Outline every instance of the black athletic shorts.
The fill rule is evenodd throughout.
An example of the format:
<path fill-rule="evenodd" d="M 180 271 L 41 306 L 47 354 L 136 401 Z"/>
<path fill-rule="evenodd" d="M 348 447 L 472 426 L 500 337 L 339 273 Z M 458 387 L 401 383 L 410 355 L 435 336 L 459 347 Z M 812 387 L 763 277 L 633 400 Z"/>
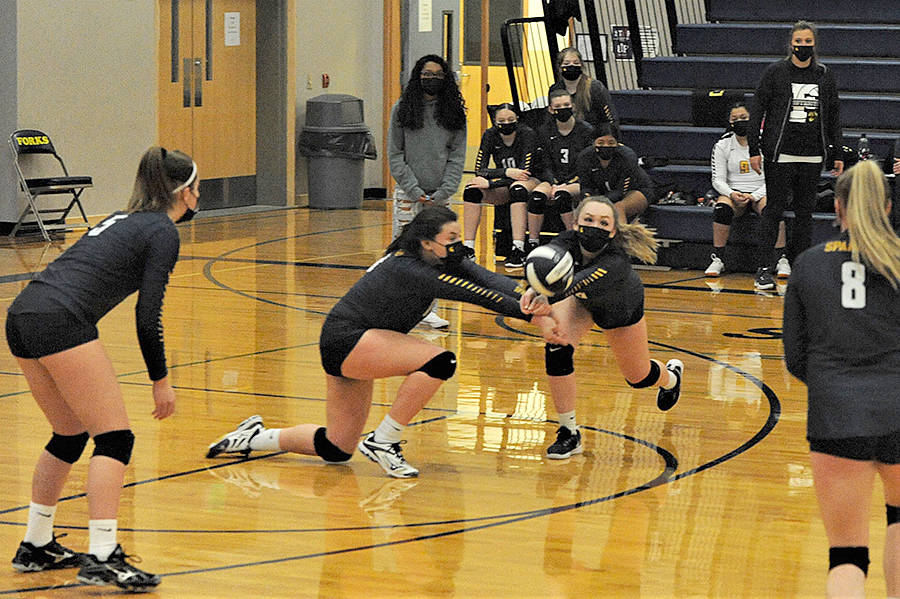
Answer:
<path fill-rule="evenodd" d="M 342 364 L 367 329 L 341 319 L 328 316 L 321 330 L 319 345 L 320 354 L 322 365 L 326 373 L 333 376 L 342 377 Z"/>
<path fill-rule="evenodd" d="M 900 464 L 900 431 L 880 436 L 843 438 L 837 439 L 809 439 L 810 450 L 828 455 L 855 460 L 868 461 L 873 461 L 884 464 Z"/>
<path fill-rule="evenodd" d="M 594 306 L 593 309 L 585 305 L 591 313 L 592 318 L 597 326 L 605 330 L 618 328 L 633 325 L 640 321 L 644 315 L 644 308 L 643 295 L 642 290 L 640 296 L 635 295 L 630 301 L 624 302 L 612 301 L 608 304 L 600 307 Z"/>
<path fill-rule="evenodd" d="M 95 325 L 84 323 L 68 312 L 42 313 L 8 313 L 6 323 L 7 342 L 13 355 L 20 358 L 35 359 L 61 352 L 94 340 L 98 339 L 98 331 Z"/>

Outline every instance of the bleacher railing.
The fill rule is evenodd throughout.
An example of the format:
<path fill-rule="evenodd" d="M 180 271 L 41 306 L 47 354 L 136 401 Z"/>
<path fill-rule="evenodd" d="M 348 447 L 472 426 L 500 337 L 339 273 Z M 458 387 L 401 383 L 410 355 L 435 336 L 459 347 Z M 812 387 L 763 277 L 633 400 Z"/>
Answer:
<path fill-rule="evenodd" d="M 577 47 L 581 50 L 589 73 L 607 84 L 610 90 L 637 89 L 641 87 L 641 61 L 645 58 L 674 55 L 677 24 L 700 23 L 706 22 L 706 1 L 700 0 L 579 0 L 582 17 L 581 21 L 574 20 L 574 33 Z"/>
<path fill-rule="evenodd" d="M 559 49 L 554 35 L 549 35 L 546 20 L 542 17 L 509 19 L 502 25 L 501 38 L 513 104 L 519 108 L 520 113 L 532 109 L 546 107 L 547 90 L 555 81 L 553 60 Z"/>
<path fill-rule="evenodd" d="M 583 67 L 590 76 L 603 82 L 612 90 L 637 89 L 641 87 L 641 61 L 645 58 L 675 55 L 677 24 L 706 22 L 706 0 L 578 0 L 582 19 L 573 19 L 574 29 L 570 32 L 583 58 Z M 507 20 L 502 26 L 501 38 L 513 103 L 521 112 L 547 106 L 547 90 L 555 81 L 554 61 L 559 49 L 557 38 L 543 16 Z"/>

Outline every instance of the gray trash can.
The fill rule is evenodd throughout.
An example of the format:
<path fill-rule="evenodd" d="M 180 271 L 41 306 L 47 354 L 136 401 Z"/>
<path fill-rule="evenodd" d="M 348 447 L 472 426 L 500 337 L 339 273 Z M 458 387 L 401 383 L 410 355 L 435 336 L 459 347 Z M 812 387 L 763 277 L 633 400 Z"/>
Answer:
<path fill-rule="evenodd" d="M 307 158 L 307 167 L 310 208 L 325 209 L 339 209 L 360 208 L 363 201 L 364 159 L 375 159 L 377 155 L 373 138 L 364 122 L 362 100 L 346 94 L 323 94 L 307 100 L 305 125 L 299 137 L 298 152 Z"/>

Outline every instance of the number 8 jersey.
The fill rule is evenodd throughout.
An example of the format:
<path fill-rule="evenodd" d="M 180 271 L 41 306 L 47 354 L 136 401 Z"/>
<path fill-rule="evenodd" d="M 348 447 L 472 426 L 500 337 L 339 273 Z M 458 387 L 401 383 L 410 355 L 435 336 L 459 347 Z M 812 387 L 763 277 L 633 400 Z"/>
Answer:
<path fill-rule="evenodd" d="M 888 281 L 875 270 L 852 260 L 847 233 L 841 239 L 818 245 L 802 253 L 794 263 L 785 300 L 783 325 L 785 358 L 788 370 L 808 386 L 808 439 L 828 439 L 883 435 L 900 430 L 900 291 L 894 290 Z"/>

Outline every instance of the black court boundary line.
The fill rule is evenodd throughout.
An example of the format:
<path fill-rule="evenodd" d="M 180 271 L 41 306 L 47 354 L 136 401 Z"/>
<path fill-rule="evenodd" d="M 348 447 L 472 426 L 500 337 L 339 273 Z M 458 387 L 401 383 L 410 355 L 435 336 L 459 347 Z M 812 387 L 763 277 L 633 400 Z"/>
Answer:
<path fill-rule="evenodd" d="M 516 513 L 492 516 L 484 516 L 472 519 L 459 519 L 437 522 L 418 523 L 411 525 L 389 525 L 369 527 L 349 527 L 334 529 L 312 529 L 299 532 L 334 532 L 360 530 L 374 530 L 387 528 L 410 529 L 416 527 L 453 525 L 462 523 L 492 521 L 474 526 L 463 527 L 448 531 L 422 535 L 410 538 L 341 549 L 251 562 L 161 574 L 161 578 L 213 572 L 295 561 L 400 545 L 485 529 L 550 515 L 581 508 L 651 489 L 666 483 L 679 465 L 675 456 L 663 448 L 647 441 L 624 434 L 591 427 L 584 427 L 589 429 L 626 439 L 654 450 L 663 458 L 665 466 L 661 473 L 646 483 L 596 499 Z M 79 583 L 65 583 L 67 584 L 21 589 L 0 590 L 1 595 L 70 588 L 86 586 Z M 284 451 L 255 458 L 260 459 L 284 453 Z M 257 533 L 267 531 L 247 531 Z M 131 529 L 119 529 L 126 531 Z"/>
<path fill-rule="evenodd" d="M 491 517 L 479 517 L 480 522 L 485 519 L 500 520 L 483 524 L 400 540 L 267 560 L 162 574 L 161 576 L 181 576 L 294 561 L 399 545 L 495 527 L 585 507 L 631 495 L 682 479 L 719 465 L 743 453 L 762 441 L 776 426 L 781 414 L 780 402 L 775 392 L 759 379 L 732 365 L 702 354 L 667 344 L 651 341 L 650 343 L 673 351 L 680 352 L 717 364 L 749 380 L 762 390 L 769 402 L 770 412 L 768 418 L 756 434 L 736 448 L 712 460 L 679 474 L 674 474 L 678 464 L 676 457 L 662 447 L 621 433 L 590 428 L 634 441 L 655 449 L 666 461 L 666 469 L 659 476 L 645 484 L 595 499 L 516 514 L 498 515 Z M 0 590 L 0 594 L 13 594 L 83 586 L 77 584 L 37 587 L 24 589 Z M 260 459 L 282 454 L 279 453 L 248 459 Z M 242 460 L 224 465 L 246 461 Z"/>
<path fill-rule="evenodd" d="M 773 430 L 781 415 L 780 403 L 775 393 L 759 379 L 734 366 L 699 353 L 650 340 L 650 344 L 686 354 L 718 364 L 748 379 L 761 389 L 769 401 L 770 413 L 762 428 L 752 437 L 740 446 L 721 456 L 680 474 L 666 476 L 670 463 L 668 458 L 666 471 L 648 483 L 628 490 L 592 500 L 578 502 L 564 506 L 546 508 L 521 515 L 512 514 L 490 518 L 508 518 L 502 521 L 401 540 L 325 552 L 210 568 L 205 568 L 161 575 L 172 576 L 217 571 L 292 561 L 397 545 L 484 529 L 579 508 L 633 494 L 701 472 L 739 455 L 760 442 Z M 79 584 L 41 588 L 0 591 L 0 594 L 17 593 L 82 586 Z M 303 236 L 316 235 L 321 233 L 311 233 L 254 244 L 226 252 L 223 256 L 252 247 Z M 215 260 L 204 265 L 204 272 L 213 283 L 220 284 L 217 280 L 211 280 L 211 266 Z M 672 454 L 655 444 L 658 452 L 666 452 L 674 461 L 672 473 L 677 469 L 677 461 Z M 152 483 L 179 475 L 175 473 L 147 481 Z M 609 431 L 604 431 L 625 438 L 629 436 Z M 654 285 L 655 288 L 672 288 L 665 285 Z M 647 445 L 644 441 L 631 437 L 634 441 Z M 438 417 L 429 421 L 446 418 Z M 344 231 L 362 227 L 352 227 Z M 250 297 L 259 301 L 268 301 Z M 235 290 L 237 294 L 246 295 Z"/>

